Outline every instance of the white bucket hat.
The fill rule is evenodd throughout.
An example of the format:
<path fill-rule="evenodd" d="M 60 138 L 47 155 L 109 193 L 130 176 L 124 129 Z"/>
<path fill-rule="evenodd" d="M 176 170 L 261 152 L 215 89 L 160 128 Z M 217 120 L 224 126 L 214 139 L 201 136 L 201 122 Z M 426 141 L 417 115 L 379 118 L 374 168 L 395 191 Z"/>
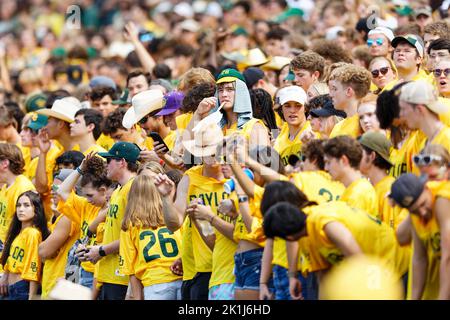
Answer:
<path fill-rule="evenodd" d="M 139 93 L 134 96 L 131 101 L 132 107 L 129 108 L 123 117 L 122 124 L 125 128 L 130 129 L 133 125 L 137 123 L 148 114 L 155 111 L 163 108 L 164 104 L 163 94 L 161 90 L 155 89 L 147 90 Z"/>

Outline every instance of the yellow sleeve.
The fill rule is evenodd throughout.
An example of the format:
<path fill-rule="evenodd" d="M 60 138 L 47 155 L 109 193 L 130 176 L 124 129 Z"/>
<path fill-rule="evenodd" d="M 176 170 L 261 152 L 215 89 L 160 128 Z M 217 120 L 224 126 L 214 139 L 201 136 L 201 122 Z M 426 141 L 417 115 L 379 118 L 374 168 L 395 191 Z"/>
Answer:
<path fill-rule="evenodd" d="M 138 255 L 136 248 L 134 244 L 134 238 L 135 228 L 131 227 L 126 231 L 120 230 L 120 253 L 121 259 L 123 263 L 120 267 L 120 272 L 125 275 L 135 275 L 135 265 L 137 261 Z"/>
<path fill-rule="evenodd" d="M 72 191 L 70 195 L 65 202 L 61 201 L 58 204 L 58 208 L 62 214 L 69 218 L 72 222 L 78 225 L 81 225 L 81 215 L 85 208 L 85 204 L 87 200 L 77 195 Z"/>
<path fill-rule="evenodd" d="M 41 267 L 41 261 L 38 252 L 38 247 L 41 241 L 41 235 L 39 231 L 35 229 L 27 235 L 26 246 L 27 254 L 25 255 L 24 260 L 23 268 L 21 276 L 22 279 L 32 281 L 40 281 Z"/>

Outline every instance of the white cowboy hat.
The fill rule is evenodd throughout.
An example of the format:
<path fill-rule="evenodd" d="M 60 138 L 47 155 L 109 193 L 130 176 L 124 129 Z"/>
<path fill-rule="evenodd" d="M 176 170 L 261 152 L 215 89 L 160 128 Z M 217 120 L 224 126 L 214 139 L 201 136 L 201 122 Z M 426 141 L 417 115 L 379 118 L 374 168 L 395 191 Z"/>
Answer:
<path fill-rule="evenodd" d="M 57 99 L 53 104 L 51 109 L 46 109 L 48 108 L 36 110 L 36 113 L 59 119 L 70 123 L 74 121 L 75 116 L 76 112 L 82 108 L 81 102 L 77 98 L 73 97 L 64 97 L 66 98 Z"/>
<path fill-rule="evenodd" d="M 137 123 L 148 114 L 152 112 L 163 108 L 164 104 L 163 93 L 157 89 L 147 90 L 139 93 L 134 96 L 131 101 L 132 107 L 129 108 L 123 117 L 122 124 L 125 128 L 130 129 L 133 125 Z"/>
<path fill-rule="evenodd" d="M 194 139 L 185 141 L 182 142 L 184 147 L 193 155 L 200 158 L 203 157 L 211 156 L 216 154 L 218 145 L 223 142 L 223 133 L 221 129 L 216 123 L 211 123 L 199 129 L 199 130 L 194 133 Z"/>

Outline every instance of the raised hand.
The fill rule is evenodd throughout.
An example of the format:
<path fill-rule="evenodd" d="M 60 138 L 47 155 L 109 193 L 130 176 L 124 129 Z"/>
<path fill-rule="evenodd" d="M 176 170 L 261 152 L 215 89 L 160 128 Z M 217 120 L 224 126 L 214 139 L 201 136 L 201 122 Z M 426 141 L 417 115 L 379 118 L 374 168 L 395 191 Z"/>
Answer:
<path fill-rule="evenodd" d="M 206 117 L 212 108 L 213 109 L 217 104 L 217 98 L 215 97 L 209 97 L 203 99 L 198 106 L 197 110 L 195 112 L 196 114 L 202 118 Z"/>
<path fill-rule="evenodd" d="M 131 21 L 130 20 L 125 26 L 124 36 L 126 40 L 133 42 L 139 42 L 139 30 L 135 23 Z"/>
<path fill-rule="evenodd" d="M 48 152 L 51 147 L 51 142 L 49 139 L 48 134 L 45 128 L 41 129 L 40 129 L 38 134 L 37 137 L 37 141 L 39 150 L 44 154 L 48 153 Z"/>
<path fill-rule="evenodd" d="M 158 191 L 162 197 L 166 197 L 171 195 L 175 190 L 175 185 L 173 181 L 169 179 L 167 175 L 163 174 L 158 174 L 154 179 L 155 186 L 156 186 Z"/>
<path fill-rule="evenodd" d="M 86 172 L 87 168 L 87 163 L 89 160 L 97 155 L 97 152 L 93 151 L 92 151 L 86 155 L 82 162 L 80 166 L 80 168 L 82 172 Z"/>

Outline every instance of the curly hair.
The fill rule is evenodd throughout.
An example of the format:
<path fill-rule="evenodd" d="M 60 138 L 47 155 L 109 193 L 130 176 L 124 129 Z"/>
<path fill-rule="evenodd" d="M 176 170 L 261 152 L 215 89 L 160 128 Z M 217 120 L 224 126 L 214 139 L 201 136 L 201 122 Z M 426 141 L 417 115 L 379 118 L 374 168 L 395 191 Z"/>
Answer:
<path fill-rule="evenodd" d="M 312 73 L 316 71 L 320 72 L 320 76 L 323 76 L 325 64 L 325 59 L 321 55 L 316 52 L 312 51 L 306 51 L 295 57 L 291 62 L 289 66 L 293 69 L 304 69 Z"/>
<path fill-rule="evenodd" d="M 352 59 L 348 52 L 347 52 L 338 44 L 330 40 L 321 39 L 317 39 L 312 43 L 311 50 L 315 52 L 321 56 L 326 60 L 328 60 L 332 63 L 339 62 L 343 62 L 352 63 Z"/>
<path fill-rule="evenodd" d="M 353 48 L 352 52 L 352 56 L 354 60 L 355 59 L 362 61 L 364 63 L 364 67 L 367 68 L 368 68 L 371 62 L 374 57 L 369 53 L 369 50 L 366 45 L 361 45 Z"/>
<path fill-rule="evenodd" d="M 198 84 L 193 87 L 188 91 L 186 95 L 183 99 L 181 108 L 180 109 L 183 113 L 194 112 L 197 108 L 200 102 L 205 98 L 214 96 L 216 88 L 215 84 L 207 82 L 202 83 Z"/>
<path fill-rule="evenodd" d="M 444 38 L 448 39 L 450 36 L 450 26 L 444 21 L 436 21 L 425 26 L 424 29 L 424 33 L 427 33 L 435 36 L 439 36 L 439 38 Z"/>
<path fill-rule="evenodd" d="M 325 142 L 323 151 L 325 155 L 335 158 L 339 159 L 344 155 L 348 158 L 350 166 L 355 169 L 358 169 L 360 162 L 362 158 L 362 148 L 360 144 L 356 140 L 349 136 L 339 136 L 329 140 Z"/>
<path fill-rule="evenodd" d="M 305 114 L 307 114 L 308 115 L 310 111 L 315 109 L 322 108 L 326 103 L 331 101 L 332 100 L 329 94 L 324 94 L 315 97 L 310 100 L 309 101 L 309 102 L 305 104 Z"/>
<path fill-rule="evenodd" d="M 109 95 L 112 100 L 116 100 L 117 98 L 117 94 L 115 90 L 113 88 L 109 87 L 102 86 L 98 86 L 98 87 L 93 88 L 89 95 L 89 96 L 92 101 L 96 101 L 100 100 L 105 96 Z"/>
<path fill-rule="evenodd" d="M 343 62 L 335 62 L 337 63 L 333 63 L 325 67 L 324 75 L 323 80 L 327 84 L 330 79 L 330 77 L 334 70 L 340 67 L 344 66 L 349 65 L 349 63 Z"/>
<path fill-rule="evenodd" d="M 324 147 L 323 140 L 319 139 L 314 139 L 302 146 L 302 154 L 311 162 L 315 162 L 317 167 L 320 169 L 318 170 L 324 170 L 325 165 L 324 162 Z"/>
<path fill-rule="evenodd" d="M 86 170 L 84 173 L 80 182 L 81 187 L 84 187 L 90 183 L 92 184 L 93 188 L 97 189 L 103 186 L 109 187 L 112 185 L 112 181 L 107 178 L 106 164 L 104 160 L 99 157 L 95 156 L 86 161 Z"/>
<path fill-rule="evenodd" d="M 104 122 L 103 127 L 103 132 L 105 135 L 109 135 L 113 134 L 119 130 L 119 129 L 126 130 L 126 128 L 122 126 L 122 121 L 127 109 L 122 107 L 119 107 L 107 116 Z"/>
<path fill-rule="evenodd" d="M 191 68 L 185 73 L 181 76 L 179 81 L 178 90 L 186 93 L 187 92 L 197 85 L 204 83 L 215 85 L 215 79 L 211 72 L 204 68 Z"/>
<path fill-rule="evenodd" d="M 334 80 L 338 81 L 347 86 L 349 86 L 354 90 L 356 98 L 360 99 L 367 95 L 370 90 L 371 81 L 372 77 L 370 72 L 362 67 L 357 66 L 353 65 L 345 65 L 347 66 L 340 67 L 334 70 L 330 76 L 330 80 Z"/>

